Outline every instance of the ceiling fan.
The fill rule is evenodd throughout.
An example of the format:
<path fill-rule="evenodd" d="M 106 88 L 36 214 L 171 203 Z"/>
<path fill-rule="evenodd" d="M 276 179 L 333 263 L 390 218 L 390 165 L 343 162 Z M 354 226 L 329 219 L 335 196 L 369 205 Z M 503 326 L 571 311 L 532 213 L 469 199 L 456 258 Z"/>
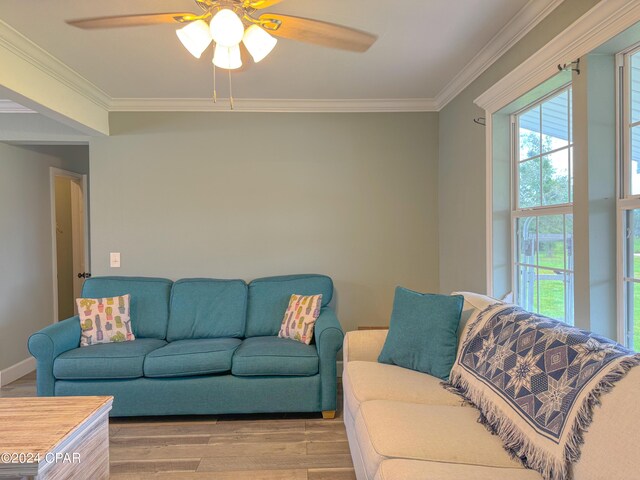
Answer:
<path fill-rule="evenodd" d="M 172 24 L 183 25 L 175 32 L 185 47 L 194 57 L 199 58 L 211 43 L 215 44 L 213 63 L 217 67 L 234 71 L 248 61 L 247 51 L 256 63 L 268 55 L 277 43 L 277 37 L 295 40 L 327 47 L 357 52 L 365 52 L 376 40 L 378 36 L 359 30 L 318 20 L 274 13 L 260 13 L 260 11 L 281 2 L 283 0 L 194 0 L 203 12 L 199 14 L 187 12 L 158 13 L 102 17 L 68 20 L 67 24 L 84 29 L 96 29 L 141 26 L 161 24 Z"/>

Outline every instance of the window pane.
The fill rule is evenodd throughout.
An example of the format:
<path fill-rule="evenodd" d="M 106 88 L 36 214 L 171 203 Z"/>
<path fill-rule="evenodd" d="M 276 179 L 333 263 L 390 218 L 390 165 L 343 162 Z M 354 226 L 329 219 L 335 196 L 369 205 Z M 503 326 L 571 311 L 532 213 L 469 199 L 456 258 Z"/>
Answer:
<path fill-rule="evenodd" d="M 542 205 L 548 205 L 563 204 L 569 202 L 569 153 L 567 148 L 542 157 L 542 180 L 543 184 L 542 197 Z"/>
<path fill-rule="evenodd" d="M 565 233 L 566 237 L 565 243 L 565 247 L 566 269 L 572 271 L 574 270 L 573 253 L 573 215 L 565 215 Z"/>
<path fill-rule="evenodd" d="M 573 171 L 574 171 L 573 166 L 574 153 L 573 147 L 570 147 L 569 152 L 569 202 L 573 204 L 573 190 L 574 186 Z"/>
<path fill-rule="evenodd" d="M 516 302 L 524 308 L 568 323 L 573 324 L 573 216 L 568 214 L 525 217 L 516 218 L 516 239 L 517 243 L 515 273 Z"/>
<path fill-rule="evenodd" d="M 640 346 L 640 283 L 630 282 L 624 281 L 627 312 L 627 323 L 626 327 L 628 332 L 626 346 L 637 351 Z"/>
<path fill-rule="evenodd" d="M 539 231 L 538 244 L 538 265 L 551 268 L 565 270 L 564 224 L 564 215 L 554 215 L 552 216 L 542 216 L 538 218 Z"/>
<path fill-rule="evenodd" d="M 640 279 L 640 210 L 634 210 L 629 212 L 628 217 L 629 241 L 632 242 L 629 249 L 630 253 L 633 257 L 629 263 L 632 265 L 632 271 L 627 272 L 627 276 Z"/>
<path fill-rule="evenodd" d="M 631 170 L 630 174 L 631 182 L 631 194 L 634 195 L 640 194 L 640 125 L 631 128 L 630 137 L 630 146 L 631 160 L 629 165 Z"/>
<path fill-rule="evenodd" d="M 625 266 L 624 277 L 638 279 L 640 279 L 640 209 L 626 211 L 626 223 L 625 227 L 626 231 Z M 640 284 L 632 281 L 625 281 L 625 300 L 627 308 L 626 328 L 627 330 L 626 342 L 628 347 L 636 349 L 640 347 Z"/>
<path fill-rule="evenodd" d="M 519 131 L 516 139 L 514 165 L 518 190 L 515 194 L 517 215 L 515 219 L 514 282 L 517 303 L 526 309 L 568 322 L 573 322 L 573 217 L 560 212 L 571 205 L 573 198 L 573 168 L 571 88 L 567 88 L 537 104 L 517 116 Z M 563 209 L 550 208 L 557 206 Z"/>
<path fill-rule="evenodd" d="M 537 106 L 519 115 L 519 159 L 522 160 L 527 159 L 540 154 L 540 106 Z"/>
<path fill-rule="evenodd" d="M 539 285 L 540 307 L 539 313 L 543 315 L 563 321 L 565 320 L 565 278 L 564 273 L 546 269 L 539 269 Z"/>
<path fill-rule="evenodd" d="M 640 52 L 631 56 L 631 89 L 630 87 L 631 95 L 631 122 L 634 123 L 640 120 Z"/>
<path fill-rule="evenodd" d="M 537 217 L 526 217 L 517 219 L 517 241 L 518 245 L 517 252 L 518 257 L 516 262 L 532 265 L 537 264 Z"/>
<path fill-rule="evenodd" d="M 537 270 L 535 267 L 520 265 L 516 265 L 517 277 L 517 294 L 516 303 L 524 309 L 535 312 L 537 309 Z"/>
<path fill-rule="evenodd" d="M 568 94 L 569 120 L 569 143 L 573 143 L 573 120 L 572 99 L 572 89 L 568 89 Z"/>
<path fill-rule="evenodd" d="M 541 145 L 542 149 L 541 153 L 568 146 L 569 140 L 568 92 L 565 90 L 560 94 L 546 101 L 542 105 L 542 136 Z"/>
<path fill-rule="evenodd" d="M 566 272 L 565 275 L 565 322 L 571 325 L 574 325 L 574 274 L 571 272 Z"/>
<path fill-rule="evenodd" d="M 629 348 L 636 350 L 640 347 L 640 284 L 635 282 L 632 284 L 633 294 L 632 301 L 633 307 L 631 310 L 633 313 L 630 324 L 630 330 L 631 334 L 630 336 L 632 343 Z"/>
<path fill-rule="evenodd" d="M 525 161 L 519 164 L 519 200 L 518 204 L 519 208 L 529 208 L 537 206 L 540 206 L 541 199 L 540 190 L 540 158 Z"/>

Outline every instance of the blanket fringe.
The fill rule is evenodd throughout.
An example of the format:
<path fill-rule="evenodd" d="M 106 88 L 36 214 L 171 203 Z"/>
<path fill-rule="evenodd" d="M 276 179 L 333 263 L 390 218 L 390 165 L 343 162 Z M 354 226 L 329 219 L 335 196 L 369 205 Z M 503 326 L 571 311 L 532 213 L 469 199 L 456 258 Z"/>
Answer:
<path fill-rule="evenodd" d="M 458 395 L 480 411 L 479 421 L 493 434 L 497 435 L 502 439 L 504 447 L 511 457 L 521 462 L 525 467 L 538 471 L 545 480 L 566 480 L 572 478 L 572 466 L 580 457 L 580 448 L 584 441 L 584 435 L 592 421 L 594 408 L 601 404 L 600 396 L 610 391 L 614 388 L 616 382 L 622 379 L 628 373 L 630 369 L 640 364 L 640 353 L 630 357 L 625 357 L 595 386 L 584 400 L 580 407 L 568 438 L 564 451 L 564 459 L 560 460 L 552 458 L 536 447 L 522 431 L 490 401 L 486 399 L 482 392 L 472 387 L 459 373 L 452 372 L 449 382 L 442 382 L 442 386 L 449 391 Z"/>

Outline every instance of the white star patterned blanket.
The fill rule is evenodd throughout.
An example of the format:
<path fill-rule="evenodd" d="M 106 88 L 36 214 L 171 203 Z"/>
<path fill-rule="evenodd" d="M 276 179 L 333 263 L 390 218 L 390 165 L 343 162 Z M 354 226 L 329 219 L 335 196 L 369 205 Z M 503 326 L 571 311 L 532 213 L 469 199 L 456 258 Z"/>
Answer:
<path fill-rule="evenodd" d="M 591 422 L 594 406 L 598 405 L 600 396 L 613 388 L 615 382 L 624 377 L 628 370 L 640 363 L 640 355 L 608 339 L 549 318 L 528 312 L 514 305 L 497 304 L 488 308 L 469 326 L 446 387 L 459 394 L 480 410 L 480 421 L 501 438 L 505 448 L 513 457 L 521 460 L 524 465 L 537 471 L 547 480 L 563 480 L 572 478 L 572 464 L 578 460 L 584 433 Z"/>

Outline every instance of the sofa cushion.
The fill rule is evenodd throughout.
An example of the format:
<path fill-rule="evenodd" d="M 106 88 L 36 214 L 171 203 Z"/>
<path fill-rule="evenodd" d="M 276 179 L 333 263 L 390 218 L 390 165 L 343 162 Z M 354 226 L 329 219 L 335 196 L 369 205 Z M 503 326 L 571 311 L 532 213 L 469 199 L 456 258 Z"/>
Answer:
<path fill-rule="evenodd" d="M 442 379 L 448 379 L 451 369 L 456 358 L 458 339 L 457 335 L 464 299 L 460 294 L 455 296 L 419 293 L 397 286 L 395 296 L 389 330 L 385 343 L 378 359 L 382 363 L 392 364 L 431 374 Z"/>
<path fill-rule="evenodd" d="M 142 377 L 145 355 L 167 344 L 164 340 L 154 339 L 138 339 L 133 341 L 92 345 L 74 349 L 63 353 L 54 360 L 53 372 L 55 378 L 72 380 L 85 379 L 121 379 Z"/>
<path fill-rule="evenodd" d="M 346 407 L 354 419 L 362 402 L 373 400 L 391 400 L 425 404 L 459 406 L 463 406 L 463 399 L 440 386 L 441 380 L 432 376 L 397 366 L 365 361 L 352 361 L 345 364 L 342 378 L 344 399 Z"/>
<path fill-rule="evenodd" d="M 82 292 L 82 296 L 88 298 L 114 297 L 127 294 L 131 294 L 130 312 L 132 329 L 135 337 L 165 339 L 167 331 L 167 326 L 169 315 L 169 299 L 172 284 L 171 280 L 156 278 L 132 277 L 93 277 L 85 281 Z"/>
<path fill-rule="evenodd" d="M 373 479 L 382 461 L 391 458 L 396 458 L 508 468 L 525 468 L 505 451 L 499 438 L 491 434 L 482 424 L 478 423 L 478 411 L 472 408 L 437 405 L 425 405 L 394 401 L 375 400 L 362 403 L 355 419 L 355 433 L 368 477 Z"/>
<path fill-rule="evenodd" d="M 174 283 L 171 291 L 170 316 L 167 334 L 167 339 L 170 343 L 176 340 L 189 339 L 232 337 L 240 337 L 244 336 L 247 299 L 247 284 L 242 280 L 190 279 L 183 279 Z"/>
<path fill-rule="evenodd" d="M 482 466 L 401 459 L 391 459 L 383 461 L 376 475 L 374 480 L 458 480 L 462 479 L 485 480 L 542 480 L 540 474 L 533 470 L 518 468 L 486 467 Z"/>
<path fill-rule="evenodd" d="M 452 292 L 452 295 L 462 295 L 464 298 L 464 303 L 458 330 L 459 348 L 466 332 L 467 326 L 473 323 L 477 316 L 488 307 L 497 303 L 504 303 L 499 300 L 488 296 L 472 292 L 461 291 L 459 292 Z"/>
<path fill-rule="evenodd" d="M 311 295 L 322 294 L 322 307 L 328 305 L 331 300 L 333 292 L 333 284 L 331 278 L 323 275 L 309 274 L 305 275 L 295 275 L 263 278 L 254 280 L 249 284 L 249 296 L 247 314 L 247 321 L 245 337 L 266 336 L 277 336 L 290 299 L 292 294 L 305 295 Z"/>
<path fill-rule="evenodd" d="M 235 338 L 216 338 L 214 339 L 190 339 L 174 341 L 161 348 L 155 350 L 147 355 L 144 364 L 144 376 L 149 377 L 168 377 L 201 375 L 227 372 L 231 370 L 231 360 L 234 352 L 242 341 Z"/>
<path fill-rule="evenodd" d="M 232 374 L 239 376 L 310 376 L 318 373 L 318 357 L 315 345 L 307 345 L 293 340 L 269 336 L 270 337 L 254 337 L 245 339 L 235 353 L 232 362 Z"/>

